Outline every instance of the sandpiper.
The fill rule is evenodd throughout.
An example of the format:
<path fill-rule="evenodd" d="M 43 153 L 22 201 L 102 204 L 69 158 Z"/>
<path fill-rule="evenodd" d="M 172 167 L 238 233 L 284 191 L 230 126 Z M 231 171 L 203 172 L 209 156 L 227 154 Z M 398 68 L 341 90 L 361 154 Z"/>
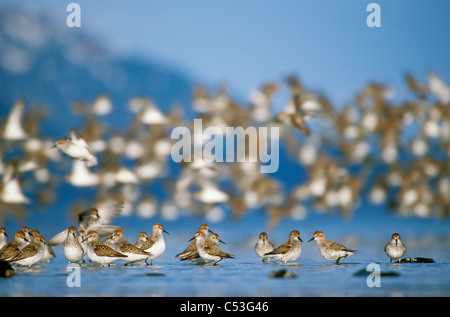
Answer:
<path fill-rule="evenodd" d="M 128 257 L 121 259 L 127 262 L 125 265 L 129 263 L 133 264 L 135 262 L 147 259 L 151 254 L 144 251 L 134 245 L 126 240 L 125 240 L 123 230 L 115 230 L 113 234 L 113 240 L 117 248 L 116 250 Z"/>
<path fill-rule="evenodd" d="M 50 262 L 55 256 L 55 254 L 51 246 L 46 243 L 44 249 L 45 247 L 45 252 L 41 260 L 41 262 L 46 263 Z M 31 240 L 34 241 L 35 238 L 41 236 L 39 230 L 35 229 L 30 232 L 31 238 L 32 236 Z"/>
<path fill-rule="evenodd" d="M 21 229 L 21 230 L 24 234 L 26 240 L 30 242 L 28 243 L 31 243 L 33 239 L 33 236 L 31 234 L 31 229 L 27 226 L 23 226 Z"/>
<path fill-rule="evenodd" d="M 210 236 L 214 236 L 213 240 L 215 240 L 215 243 L 208 243 L 205 236 L 202 232 L 198 231 L 193 238 L 188 241 L 196 239 L 197 250 L 200 256 L 207 262 L 213 262 L 213 265 L 218 265 L 216 264 L 226 258 L 233 258 L 234 260 L 234 255 L 229 254 L 221 250 L 217 247 L 217 243 L 220 240 L 217 234 L 211 234 Z"/>
<path fill-rule="evenodd" d="M 135 246 L 139 248 L 141 248 L 143 245 L 148 239 L 148 234 L 145 232 L 140 232 L 138 235 L 137 242 L 136 240 Z"/>
<path fill-rule="evenodd" d="M 402 242 L 398 233 L 394 233 L 393 235 L 392 233 L 391 241 L 385 246 L 384 250 L 389 257 L 390 259 L 390 263 L 392 263 L 392 260 L 397 260 L 401 258 L 404 255 L 406 251 L 406 247 Z"/>
<path fill-rule="evenodd" d="M 87 240 L 85 240 L 86 236 L 86 234 L 84 230 L 79 230 L 78 232 L 77 241 L 79 242 L 83 249 L 83 258 L 82 262 L 85 263 L 84 257 L 87 253 Z"/>
<path fill-rule="evenodd" d="M 7 236 L 6 229 L 3 227 L 1 227 L 0 230 L 0 249 L 7 244 L 7 240 L 8 234 Z"/>
<path fill-rule="evenodd" d="M 77 237 L 77 231 L 75 227 L 70 227 L 68 230 L 67 239 L 66 237 L 62 251 L 64 255 L 69 262 L 69 264 L 72 263 L 78 263 L 82 261 L 83 261 L 83 257 L 85 252 Z"/>
<path fill-rule="evenodd" d="M 255 245 L 255 250 L 258 255 L 262 258 L 262 262 L 266 261 L 264 260 L 268 260 L 272 257 L 266 256 L 265 255 L 265 254 L 271 252 L 275 249 L 274 244 L 270 241 L 268 240 L 268 236 L 266 232 L 261 232 L 259 236 L 259 240 L 258 241 Z"/>
<path fill-rule="evenodd" d="M 79 135 L 74 129 L 70 129 L 70 136 L 65 138 L 65 140 L 59 140 L 52 146 L 58 148 L 62 152 L 74 159 L 85 161 L 88 167 L 92 166 L 97 165 L 98 161 L 91 148 L 81 135 Z"/>
<path fill-rule="evenodd" d="M 149 239 L 145 242 L 141 248 L 141 250 L 142 250 L 150 254 L 146 260 L 146 264 L 148 259 L 150 259 L 151 260 L 151 264 L 149 265 L 152 265 L 152 260 L 161 255 L 164 252 L 165 248 L 165 242 L 163 237 L 162 232 L 168 233 L 167 231 L 163 229 L 163 225 L 159 223 L 155 223 L 152 228 L 152 232 Z"/>
<path fill-rule="evenodd" d="M 32 242 L 24 247 L 13 257 L 8 260 L 9 262 L 13 262 L 22 266 L 26 266 L 30 267 L 36 263 L 42 260 L 45 253 L 45 249 L 46 243 L 43 237 L 37 235 Z"/>
<path fill-rule="evenodd" d="M 109 246 L 101 242 L 100 242 L 98 233 L 95 231 L 90 231 L 87 235 L 85 239 L 88 243 L 87 244 L 87 255 L 92 262 L 100 263 L 103 267 L 107 263 L 109 268 L 111 263 L 119 259 L 123 259 L 127 256 L 115 250 Z"/>
<path fill-rule="evenodd" d="M 30 240 L 28 240 L 25 236 L 24 232 L 21 230 L 15 233 L 14 240 L 8 243 L 0 249 L 0 259 L 4 260 L 8 260 L 18 254 L 20 250 L 28 244 L 29 244 Z"/>
<path fill-rule="evenodd" d="M 302 250 L 301 246 L 303 241 L 300 237 L 300 232 L 297 230 L 290 231 L 289 240 L 273 250 L 273 251 L 265 253 L 264 256 L 276 259 L 285 263 L 292 261 L 296 259 L 300 256 Z"/>
<path fill-rule="evenodd" d="M 191 259 L 199 257 L 197 250 L 196 243 L 196 241 L 193 241 L 184 251 L 176 255 L 176 257 L 178 257 L 182 260 Z M 203 224 L 201 225 L 200 226 L 199 231 L 204 233 L 205 237 L 208 237 L 209 233 L 213 233 L 207 224 Z"/>
<path fill-rule="evenodd" d="M 196 241 L 192 241 L 195 243 L 195 251 L 187 253 L 180 259 L 181 261 L 186 260 L 190 260 L 196 263 L 197 264 L 203 264 L 207 262 L 204 258 L 201 257 L 197 249 Z M 214 246 L 215 247 L 219 248 L 219 242 L 225 244 L 227 244 L 223 241 L 222 241 L 217 233 L 212 233 L 206 237 L 206 244 L 209 244 Z"/>
<path fill-rule="evenodd" d="M 350 256 L 355 254 L 356 250 L 350 249 L 336 242 L 331 241 L 326 239 L 324 233 L 321 231 L 316 231 L 313 236 L 308 242 L 313 241 L 311 240 L 316 240 L 321 254 L 324 258 L 328 260 L 332 260 L 336 261 L 336 264 L 339 264 L 340 259 L 346 258 Z"/>

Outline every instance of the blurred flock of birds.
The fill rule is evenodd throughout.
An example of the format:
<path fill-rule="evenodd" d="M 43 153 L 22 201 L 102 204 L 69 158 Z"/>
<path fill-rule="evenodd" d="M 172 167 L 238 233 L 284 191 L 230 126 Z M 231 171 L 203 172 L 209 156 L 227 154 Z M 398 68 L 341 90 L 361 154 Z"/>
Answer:
<path fill-rule="evenodd" d="M 298 77 L 292 76 L 279 82 L 267 83 L 249 94 L 249 103 L 243 104 L 233 99 L 223 86 L 214 93 L 199 84 L 193 92 L 190 106 L 195 118 L 202 118 L 203 130 L 212 125 L 223 129 L 227 127 L 280 127 L 280 157 L 286 150 L 288 157 L 305 173 L 291 173 L 289 181 L 295 184 L 289 188 L 278 173 L 261 174 L 259 162 L 210 162 L 197 158 L 191 162 L 173 163 L 170 153 L 175 141 L 170 136 L 174 127 L 184 126 L 192 129 L 193 121 L 178 104 L 164 112 L 149 96 L 137 96 L 130 99 L 126 110 L 134 115 L 124 131 L 107 125 L 103 119 L 116 108 L 112 99 L 106 94 L 101 94 L 93 101 L 71 103 L 73 115 L 83 118 L 83 125 L 75 130 L 68 121 L 67 135 L 57 136 L 43 135 L 41 131 L 46 109 L 18 99 L 6 117 L 2 118 L 0 136 L 0 224 L 8 216 L 23 218 L 34 205 L 47 206 L 59 199 L 73 199 L 73 208 L 69 211 L 74 218 L 89 206 L 117 201 L 126 202 L 121 215 L 134 214 L 148 218 L 158 215 L 171 221 L 182 215 L 202 216 L 209 221 L 219 221 L 227 217 L 238 219 L 255 210 L 267 213 L 269 224 L 273 229 L 282 218 L 303 219 L 310 212 L 339 213 L 348 218 L 365 201 L 379 205 L 401 215 L 447 217 L 450 212 L 450 87 L 434 73 L 429 73 L 426 81 L 422 82 L 408 74 L 405 78 L 411 97 L 402 103 L 391 102 L 393 87 L 376 83 L 367 84 L 354 98 L 350 104 L 340 107 L 331 104 L 323 94 L 308 91 Z M 95 201 L 87 202 L 80 197 L 73 198 L 70 191 L 56 192 L 63 182 L 75 187 L 87 187 L 95 190 Z M 157 197 L 148 187 L 157 180 L 162 181 L 163 197 Z M 284 92 L 286 103 L 278 109 L 274 105 Z M 249 144 L 245 153 L 250 156 L 257 148 Z"/>

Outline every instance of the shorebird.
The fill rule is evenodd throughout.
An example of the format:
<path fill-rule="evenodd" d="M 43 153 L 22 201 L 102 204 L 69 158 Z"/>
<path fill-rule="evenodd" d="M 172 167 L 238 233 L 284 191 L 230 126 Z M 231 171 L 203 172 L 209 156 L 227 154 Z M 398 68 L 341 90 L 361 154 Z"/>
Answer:
<path fill-rule="evenodd" d="M 390 263 L 392 263 L 392 260 L 397 260 L 401 258 L 406 252 L 406 247 L 402 242 L 398 233 L 394 233 L 393 235 L 392 233 L 391 242 L 387 243 L 384 249 L 384 250 L 389 257 L 390 259 Z"/>
<path fill-rule="evenodd" d="M 155 223 L 152 228 L 151 234 L 149 238 L 143 245 L 140 249 L 150 254 L 145 261 L 149 259 L 151 260 L 151 266 L 152 264 L 152 260 L 156 258 L 162 254 L 165 250 L 165 242 L 163 237 L 162 232 L 169 233 L 163 229 L 163 225 L 159 223 Z"/>
<path fill-rule="evenodd" d="M 273 251 L 265 253 L 264 256 L 271 258 L 274 258 L 285 263 L 292 261 L 296 259 L 300 256 L 302 250 L 301 246 L 303 241 L 300 237 L 300 234 L 298 230 L 291 231 L 289 236 L 289 240 L 273 250 Z"/>
<path fill-rule="evenodd" d="M 267 233 L 265 232 L 261 232 L 259 236 L 259 240 L 258 241 L 255 245 L 255 250 L 259 257 L 261 257 L 263 262 L 270 259 L 270 257 L 269 256 L 265 256 L 265 254 L 271 252 L 275 249 L 274 244 L 270 241 L 268 239 Z"/>
<path fill-rule="evenodd" d="M 89 259 L 93 262 L 99 263 L 103 266 L 108 263 L 108 268 L 111 263 L 119 259 L 123 259 L 127 256 L 115 250 L 109 246 L 101 242 L 100 242 L 98 233 L 95 231 L 90 231 L 84 240 L 88 242 L 87 245 L 87 252 Z"/>
<path fill-rule="evenodd" d="M 4 260 L 8 260 L 13 257 L 17 255 L 21 249 L 31 242 L 25 237 L 25 233 L 21 230 L 20 231 L 16 232 L 14 236 L 14 240 L 10 242 L 3 246 L 0 250 L 0 259 Z"/>
<path fill-rule="evenodd" d="M 193 257 L 197 257 L 198 255 L 196 244 L 196 241 L 193 241 L 185 250 L 176 255 L 176 257 L 180 258 L 182 260 L 188 259 Z M 209 233 L 213 233 L 207 224 L 201 224 L 199 230 L 201 233 L 202 231 L 206 238 L 207 237 L 209 236 Z"/>
<path fill-rule="evenodd" d="M 41 260 L 40 261 L 44 263 L 48 263 L 49 262 L 56 256 L 51 246 L 46 243 L 45 242 L 44 251 L 45 251 L 43 256 Z M 34 239 L 40 236 L 41 236 L 39 230 L 35 229 L 30 232 L 31 238 L 32 236 L 31 240 L 34 241 Z"/>
<path fill-rule="evenodd" d="M 195 243 L 195 251 L 191 252 L 190 253 L 185 255 L 180 259 L 181 261 L 186 260 L 190 260 L 197 264 L 203 264 L 208 261 L 203 258 L 200 255 L 197 249 L 196 240 L 192 242 Z M 212 233 L 206 237 L 206 243 L 207 245 L 211 245 L 217 248 L 219 248 L 219 242 L 224 244 L 226 243 L 222 241 L 217 233 Z"/>
<path fill-rule="evenodd" d="M 321 254 L 324 258 L 328 260 L 332 260 L 336 261 L 336 264 L 339 264 L 340 259 L 346 258 L 350 256 L 355 254 L 356 250 L 349 249 L 342 245 L 336 242 L 331 241 L 326 239 L 324 233 L 321 231 L 316 231 L 313 236 L 308 242 L 313 241 L 311 240 L 316 240 Z"/>
<path fill-rule="evenodd" d="M 59 150 L 73 159 L 84 161 L 88 167 L 94 166 L 98 164 L 98 161 L 91 148 L 84 138 L 75 131 L 75 129 L 70 129 L 70 136 L 65 138 L 65 140 L 59 140 L 52 146 L 59 149 Z"/>
<path fill-rule="evenodd" d="M 82 246 L 78 240 L 77 233 L 77 231 L 75 227 L 69 227 L 68 232 L 62 251 L 64 255 L 69 262 L 69 264 L 72 263 L 78 263 L 83 261 L 83 257 L 85 253 L 85 252 Z"/>
<path fill-rule="evenodd" d="M 30 204 L 30 199 L 24 195 L 20 182 L 19 178 L 21 174 L 19 170 L 19 161 L 15 160 L 7 162 L 3 176 L 0 183 L 0 200 L 5 203 L 10 204 Z"/>
<path fill-rule="evenodd" d="M 140 232 L 138 235 L 137 242 L 136 240 L 135 246 L 139 248 L 141 248 L 143 245 L 148 239 L 148 234 L 145 232 Z"/>
<path fill-rule="evenodd" d="M 214 236 L 216 237 L 212 239 L 215 240 L 215 243 L 208 243 L 205 236 L 202 232 L 198 231 L 193 238 L 188 241 L 196 239 L 196 243 L 198 252 L 201 257 L 207 262 L 213 262 L 213 265 L 218 265 L 216 264 L 226 258 L 233 258 L 234 260 L 234 255 L 229 254 L 220 250 L 217 246 L 217 241 L 221 241 L 220 240 L 217 234 L 211 234 L 210 236 L 216 235 Z"/>
<path fill-rule="evenodd" d="M 135 262 L 147 259 L 151 254 L 142 250 L 126 240 L 125 240 L 123 230 L 115 230 L 113 234 L 113 241 L 116 251 L 117 251 L 127 256 L 128 257 L 121 259 L 127 262 L 125 265 L 129 263 L 133 264 Z"/>
<path fill-rule="evenodd" d="M 2 128 L 1 135 L 5 140 L 12 141 L 19 141 L 24 139 L 27 137 L 27 133 L 25 131 L 22 121 L 24 113 L 25 107 L 25 103 L 23 99 L 19 99 L 14 105 Z"/>
<path fill-rule="evenodd" d="M 10 262 L 13 262 L 22 266 L 26 266 L 30 267 L 36 263 L 42 260 L 43 256 L 44 256 L 45 252 L 46 243 L 44 238 L 40 236 L 36 236 L 32 242 L 24 247 L 13 257 L 7 260 Z"/>

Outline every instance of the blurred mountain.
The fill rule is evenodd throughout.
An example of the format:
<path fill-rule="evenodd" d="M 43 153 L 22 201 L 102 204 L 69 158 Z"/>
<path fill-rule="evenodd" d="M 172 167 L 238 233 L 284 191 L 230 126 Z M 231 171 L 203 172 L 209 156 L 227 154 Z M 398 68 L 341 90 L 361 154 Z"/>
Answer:
<path fill-rule="evenodd" d="M 127 58 L 115 56 L 109 52 L 108 46 L 91 34 L 86 34 L 82 28 L 69 28 L 56 23 L 51 19 L 40 14 L 30 14 L 13 10 L 2 10 L 0 15 L 0 115 L 4 118 L 17 100 L 24 97 L 26 104 L 44 106 L 47 113 L 47 121 L 52 123 L 45 126 L 47 134 L 64 136 L 71 127 L 76 127 L 78 118 L 73 116 L 73 102 L 78 101 L 90 103 L 101 93 L 108 93 L 113 103 L 114 110 L 108 117 L 108 121 L 113 124 L 127 123 L 131 115 L 127 108 L 128 100 L 136 95 L 150 97 L 160 109 L 167 109 L 175 103 L 185 104 L 190 101 L 193 84 L 191 78 L 181 70 L 161 63 L 150 58 L 145 60 L 132 57 Z"/>

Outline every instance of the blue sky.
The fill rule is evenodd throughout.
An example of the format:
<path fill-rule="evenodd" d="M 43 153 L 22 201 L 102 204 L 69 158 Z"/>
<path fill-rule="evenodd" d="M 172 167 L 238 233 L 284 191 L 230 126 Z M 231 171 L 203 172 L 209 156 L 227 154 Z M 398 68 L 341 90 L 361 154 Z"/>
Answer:
<path fill-rule="evenodd" d="M 433 71 L 450 83 L 450 18 L 450 1 L 385 0 L 375 1 L 353 0 L 285 0 L 281 1 L 241 0 L 213 1 L 209 0 L 127 1 L 96 1 L 78 0 L 81 7 L 82 31 L 97 36 L 113 51 L 119 54 L 155 58 L 184 69 L 200 81 L 214 84 L 222 82 L 227 84 L 231 92 L 244 97 L 253 89 L 268 81 L 282 81 L 286 75 L 297 74 L 309 89 L 323 92 L 336 104 L 341 105 L 352 100 L 354 94 L 371 80 L 393 85 L 398 99 L 405 98 L 404 74 L 408 72 L 425 82 L 427 71 Z M 22 0 L 20 5 L 46 12 L 64 27 L 67 15 L 66 7 L 71 1 L 49 0 L 32 1 Z M 366 24 L 367 13 L 366 8 L 370 2 L 379 3 L 381 10 L 381 28 L 369 28 Z M 17 1 L 4 0 L 2 4 L 10 4 Z"/>

